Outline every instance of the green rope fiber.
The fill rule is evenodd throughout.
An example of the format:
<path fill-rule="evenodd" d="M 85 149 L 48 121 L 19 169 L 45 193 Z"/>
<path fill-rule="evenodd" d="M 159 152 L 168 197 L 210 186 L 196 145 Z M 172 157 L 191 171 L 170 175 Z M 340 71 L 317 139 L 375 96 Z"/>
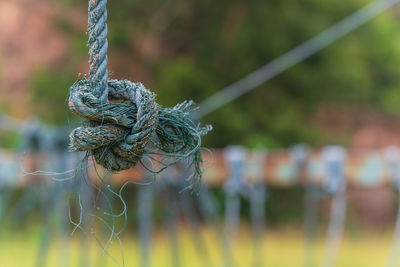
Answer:
<path fill-rule="evenodd" d="M 140 83 L 136 83 L 126 80 L 114 80 L 108 79 L 107 62 L 107 11 L 106 6 L 107 0 L 89 0 L 88 17 L 88 39 L 90 72 L 88 76 L 83 77 L 71 86 L 70 90 L 69 103 L 70 110 L 77 115 L 87 120 L 83 125 L 73 130 L 70 135 L 70 150 L 75 151 L 87 151 L 96 161 L 107 169 L 114 172 L 128 169 L 135 166 L 144 158 L 151 158 L 155 155 L 162 156 L 162 160 L 157 159 L 158 164 L 163 166 L 159 171 L 182 160 L 187 160 L 194 173 L 191 180 L 193 186 L 200 182 L 202 172 L 201 143 L 201 137 L 212 129 L 211 125 L 201 126 L 192 122 L 189 113 L 194 109 L 194 102 L 186 101 L 171 108 L 163 108 L 155 102 L 156 95 L 148 90 Z"/>

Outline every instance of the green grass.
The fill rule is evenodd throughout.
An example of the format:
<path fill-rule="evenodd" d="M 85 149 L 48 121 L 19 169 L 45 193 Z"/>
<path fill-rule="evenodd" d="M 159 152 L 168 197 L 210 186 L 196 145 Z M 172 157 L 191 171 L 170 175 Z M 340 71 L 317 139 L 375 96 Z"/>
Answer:
<path fill-rule="evenodd" d="M 391 232 L 370 234 L 366 231 L 361 234 L 346 233 L 339 254 L 337 267 L 352 267 L 356 266 L 367 267 L 381 266 L 385 264 L 391 241 Z M 292 228 L 275 230 L 267 232 L 264 241 L 260 246 L 263 256 L 264 266 L 281 267 L 290 267 L 303 266 L 304 247 L 302 238 L 301 227 L 297 229 Z M 46 267 L 79 266 L 79 260 L 82 252 L 90 256 L 91 266 L 117 266 L 107 255 L 101 255 L 101 251 L 94 239 L 86 245 L 82 245 L 82 240 L 76 236 L 72 237 L 66 236 L 62 239 L 57 239 L 55 234 L 53 234 L 52 242 Z M 4 231 L 0 240 L 0 256 L 1 262 L 0 267 L 35 266 L 35 262 L 40 231 L 34 230 L 22 233 L 21 232 L 13 233 Z M 189 230 L 181 228 L 179 241 L 180 247 L 181 267 L 200 267 L 209 266 L 203 261 L 206 257 L 197 253 Z M 159 229 L 156 233 L 151 252 L 152 267 L 173 267 L 170 252 L 170 245 L 167 233 Z M 251 266 L 253 255 L 253 245 L 248 229 L 242 229 L 239 234 L 233 247 L 233 255 L 236 266 L 241 267 Z M 123 238 L 123 246 L 125 257 L 125 266 L 140 266 L 140 245 L 136 236 L 132 233 L 125 232 Z M 212 266 L 221 266 L 223 262 L 221 251 L 221 240 L 215 237 L 215 231 L 204 228 L 201 232 L 205 239 Z M 324 249 L 325 241 L 323 233 L 321 233 L 316 244 L 315 262 L 320 263 Z M 115 243 L 109 247 L 110 254 L 120 260 L 120 251 L 119 244 Z"/>

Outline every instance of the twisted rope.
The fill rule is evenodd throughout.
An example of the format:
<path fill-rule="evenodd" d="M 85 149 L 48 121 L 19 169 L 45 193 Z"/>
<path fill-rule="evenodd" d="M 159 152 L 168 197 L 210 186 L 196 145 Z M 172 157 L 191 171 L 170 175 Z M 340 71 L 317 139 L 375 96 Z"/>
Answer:
<path fill-rule="evenodd" d="M 128 169 L 135 166 L 144 157 L 156 160 L 164 166 L 161 170 L 183 159 L 188 159 L 194 170 L 194 181 L 199 181 L 201 177 L 202 158 L 200 153 L 201 137 L 211 130 L 211 126 L 200 127 L 191 120 L 189 113 L 193 110 L 194 102 L 186 101 L 171 108 L 163 108 L 155 102 L 156 95 L 148 90 L 140 83 L 136 83 L 126 80 L 108 80 L 107 61 L 107 19 L 106 0 L 89 0 L 88 16 L 89 50 L 89 76 L 84 76 L 70 87 L 69 106 L 71 111 L 77 115 L 87 120 L 84 125 L 73 130 L 70 135 L 70 150 L 75 151 L 87 151 L 100 164 L 110 171 L 118 171 Z M 152 155 L 161 155 L 164 159 L 159 160 L 152 157 Z M 167 162 L 164 158 L 172 158 L 174 159 Z"/>

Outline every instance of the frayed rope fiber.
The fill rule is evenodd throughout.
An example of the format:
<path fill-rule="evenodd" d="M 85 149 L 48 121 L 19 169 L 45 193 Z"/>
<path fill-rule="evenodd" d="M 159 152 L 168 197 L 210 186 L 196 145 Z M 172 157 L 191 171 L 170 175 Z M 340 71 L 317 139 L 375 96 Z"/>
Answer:
<path fill-rule="evenodd" d="M 195 104 L 191 101 L 186 101 L 171 108 L 163 108 L 155 102 L 155 94 L 146 89 L 141 83 L 136 83 L 126 80 L 114 80 L 108 79 L 107 62 L 107 21 L 106 0 L 89 0 L 88 35 L 89 57 L 90 69 L 89 76 L 84 76 L 70 87 L 69 106 L 71 111 L 77 115 L 88 120 L 84 125 L 73 130 L 70 135 L 70 150 L 75 151 L 86 151 L 95 158 L 96 162 L 113 172 L 124 170 L 135 166 L 144 156 L 153 160 L 152 155 L 160 155 L 164 158 L 155 160 L 166 167 L 184 159 L 188 160 L 190 166 L 194 168 L 193 183 L 200 181 L 203 163 L 200 152 L 201 137 L 213 128 L 209 125 L 202 127 L 194 123 L 190 118 L 190 114 Z M 174 158 L 167 162 L 165 158 Z"/>

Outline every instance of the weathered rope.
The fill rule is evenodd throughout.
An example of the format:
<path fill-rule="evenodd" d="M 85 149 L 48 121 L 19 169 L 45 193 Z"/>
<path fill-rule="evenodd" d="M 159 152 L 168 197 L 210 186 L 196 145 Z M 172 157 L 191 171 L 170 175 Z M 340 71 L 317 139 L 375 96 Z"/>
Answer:
<path fill-rule="evenodd" d="M 128 169 L 134 166 L 144 157 L 153 159 L 152 155 L 157 154 L 163 156 L 162 160 L 154 159 L 166 167 L 186 158 L 194 169 L 194 181 L 198 181 L 201 176 L 201 169 L 202 161 L 200 153 L 201 137 L 211 130 L 211 126 L 200 127 L 191 120 L 189 114 L 195 104 L 191 101 L 186 101 L 171 108 L 163 108 L 155 102 L 155 94 L 146 89 L 141 83 L 134 83 L 127 80 L 109 80 L 107 68 L 107 19 L 106 0 L 89 0 L 88 16 L 89 52 L 89 60 L 90 66 L 89 77 L 85 76 L 70 87 L 69 105 L 70 110 L 77 115 L 88 120 L 84 125 L 73 130 L 70 135 L 70 147 L 72 151 L 86 151 L 94 157 L 96 161 L 110 171 L 118 171 Z M 174 158 L 167 163 L 165 158 Z"/>

